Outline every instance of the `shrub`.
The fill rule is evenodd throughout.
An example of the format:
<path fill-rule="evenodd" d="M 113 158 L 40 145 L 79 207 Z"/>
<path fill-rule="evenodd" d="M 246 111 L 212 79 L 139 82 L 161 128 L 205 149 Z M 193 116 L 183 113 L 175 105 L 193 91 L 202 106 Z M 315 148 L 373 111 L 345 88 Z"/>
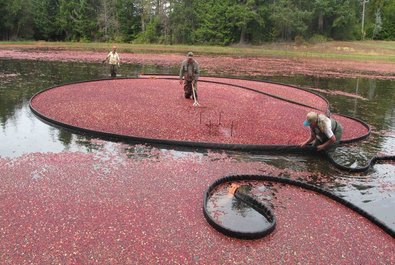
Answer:
<path fill-rule="evenodd" d="M 328 41 L 328 38 L 325 36 L 317 34 L 313 35 L 309 40 L 309 43 L 314 44 L 323 43 Z"/>

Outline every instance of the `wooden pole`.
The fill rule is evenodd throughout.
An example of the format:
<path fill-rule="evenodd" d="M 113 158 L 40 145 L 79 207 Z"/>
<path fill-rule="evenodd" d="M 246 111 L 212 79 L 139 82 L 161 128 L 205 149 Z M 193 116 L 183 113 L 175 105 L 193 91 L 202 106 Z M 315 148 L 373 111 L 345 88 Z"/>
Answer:
<path fill-rule="evenodd" d="M 231 138 L 233 135 L 233 120 L 231 123 Z"/>

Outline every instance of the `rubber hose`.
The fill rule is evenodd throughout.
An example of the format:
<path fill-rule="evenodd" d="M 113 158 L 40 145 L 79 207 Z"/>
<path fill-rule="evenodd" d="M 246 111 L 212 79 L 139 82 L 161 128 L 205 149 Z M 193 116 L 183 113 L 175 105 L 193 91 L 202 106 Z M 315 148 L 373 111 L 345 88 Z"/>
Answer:
<path fill-rule="evenodd" d="M 341 164 L 336 162 L 330 154 L 329 152 L 325 151 L 325 154 L 329 161 L 337 168 L 344 171 L 353 172 L 365 172 L 369 170 L 372 167 L 379 161 L 395 161 L 395 156 L 375 156 L 370 159 L 366 165 L 367 166 L 353 168 L 342 165 Z"/>

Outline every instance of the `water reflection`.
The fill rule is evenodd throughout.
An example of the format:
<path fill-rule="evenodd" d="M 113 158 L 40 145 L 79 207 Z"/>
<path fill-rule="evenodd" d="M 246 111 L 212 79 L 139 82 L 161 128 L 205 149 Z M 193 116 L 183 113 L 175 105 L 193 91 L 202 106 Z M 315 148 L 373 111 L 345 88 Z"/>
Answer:
<path fill-rule="evenodd" d="M 368 166 L 372 157 L 369 157 L 370 154 L 366 153 L 363 149 L 356 145 L 349 145 L 347 146 L 341 146 L 336 148 L 336 150 L 330 152 L 331 157 L 333 158 L 335 162 L 339 164 L 353 169 Z"/>
<path fill-rule="evenodd" d="M 225 184 L 216 188 L 214 192 L 212 192 L 208 200 L 207 207 L 208 212 L 216 222 L 229 229 L 234 231 L 255 233 L 253 232 L 260 232 L 266 229 L 270 226 L 270 222 L 265 217 L 249 206 L 240 200 L 236 199 L 234 195 L 229 192 L 230 184 Z M 254 188 L 262 191 L 266 191 L 262 183 L 255 183 Z M 250 195 L 251 195 L 252 186 L 248 184 L 243 192 L 245 192 Z"/>
<path fill-rule="evenodd" d="M 326 78 L 299 76 L 293 77 L 273 77 L 268 79 L 272 81 L 293 84 L 308 89 L 313 88 L 317 88 L 329 91 L 329 92 L 340 91 L 356 95 L 362 97 L 352 97 L 345 95 L 338 95 L 335 93 L 320 93 L 329 100 L 332 108 L 332 112 L 335 112 L 359 118 L 367 122 L 377 130 L 395 130 L 395 95 L 394 91 L 395 87 L 395 82 L 390 80 L 380 80 L 356 78 L 357 79 L 343 78 Z M 365 98 L 369 100 L 363 100 Z"/>

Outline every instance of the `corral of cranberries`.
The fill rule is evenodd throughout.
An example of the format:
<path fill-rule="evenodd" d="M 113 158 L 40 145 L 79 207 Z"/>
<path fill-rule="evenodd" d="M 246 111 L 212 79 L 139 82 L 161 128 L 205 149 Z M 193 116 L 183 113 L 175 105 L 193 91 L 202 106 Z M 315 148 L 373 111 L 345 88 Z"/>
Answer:
<path fill-rule="evenodd" d="M 184 141 L 204 142 L 234 144 L 253 144 L 266 145 L 270 144 L 289 145 L 299 144 L 308 137 L 309 131 L 301 125 L 307 113 L 313 109 L 252 91 L 240 88 L 235 85 L 251 88 L 279 97 L 306 105 L 325 111 L 327 107 L 327 102 L 318 96 L 311 93 L 288 86 L 252 81 L 218 78 L 202 78 L 198 88 L 198 92 L 200 107 L 194 107 L 192 99 L 185 99 L 182 87 L 177 79 L 151 78 L 109 80 L 88 82 L 61 86 L 51 89 L 39 94 L 32 99 L 31 106 L 45 117 L 70 125 L 96 131 L 137 137 Z M 350 139 L 362 136 L 368 132 L 367 128 L 357 121 L 341 116 L 333 115 L 344 127 L 343 139 Z"/>
<path fill-rule="evenodd" d="M 290 186 L 283 186 L 277 193 L 277 197 L 273 202 L 278 223 L 275 231 L 263 240 L 245 241 L 229 238 L 214 230 L 204 219 L 202 209 L 203 193 L 211 182 L 227 174 L 263 174 L 278 175 L 280 171 L 263 163 L 254 162 L 242 163 L 217 154 L 205 156 L 191 155 L 180 158 L 154 149 L 150 159 L 129 159 L 121 151 L 90 153 L 31 154 L 13 159 L 0 158 L 1 179 L 0 194 L 0 264 L 226 264 L 395 264 L 395 242 L 390 236 L 364 218 L 347 208 L 321 195 Z M 295 178 L 304 173 L 291 173 Z"/>

